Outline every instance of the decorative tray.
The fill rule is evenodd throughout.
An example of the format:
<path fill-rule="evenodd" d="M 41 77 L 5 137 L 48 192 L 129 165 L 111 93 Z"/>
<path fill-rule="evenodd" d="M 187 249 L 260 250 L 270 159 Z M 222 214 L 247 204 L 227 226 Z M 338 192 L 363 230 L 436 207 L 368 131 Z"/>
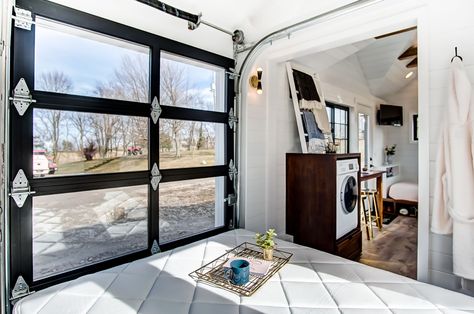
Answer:
<path fill-rule="evenodd" d="M 251 272 L 249 282 L 241 286 L 230 283 L 224 276 L 225 269 L 223 266 L 227 261 L 229 259 L 233 257 L 239 257 L 263 259 L 263 252 L 258 246 L 247 242 L 245 242 L 240 245 L 230 250 L 226 253 L 193 272 L 189 274 L 194 280 L 204 282 L 210 285 L 218 287 L 232 292 L 242 296 L 250 296 L 254 293 L 267 281 L 285 265 L 290 259 L 293 254 L 276 249 L 273 252 L 273 260 L 267 273 L 263 276 L 255 276 Z"/>

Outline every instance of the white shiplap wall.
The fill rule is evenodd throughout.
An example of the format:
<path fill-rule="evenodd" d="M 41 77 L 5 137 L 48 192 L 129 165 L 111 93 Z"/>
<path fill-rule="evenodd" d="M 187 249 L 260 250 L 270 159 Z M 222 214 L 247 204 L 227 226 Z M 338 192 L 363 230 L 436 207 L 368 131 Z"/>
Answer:
<path fill-rule="evenodd" d="M 258 99 L 253 91 L 245 91 L 244 96 L 242 122 L 242 159 L 244 163 L 241 167 L 242 177 L 241 181 L 243 189 L 241 208 L 244 222 L 254 230 L 261 230 L 273 226 L 284 226 L 284 200 L 282 193 L 284 184 L 274 178 L 283 177 L 284 165 L 280 156 L 294 146 L 297 140 L 290 111 L 282 111 L 277 114 L 278 110 L 289 106 L 286 94 L 288 93 L 283 70 L 279 70 L 280 65 L 275 59 L 292 59 L 298 55 L 298 48 L 305 52 L 312 49 L 333 49 L 338 42 L 342 45 L 350 43 L 344 38 L 353 37 L 355 42 L 366 39 L 363 34 L 369 33 L 378 25 L 381 32 L 389 31 L 391 24 L 398 24 L 401 20 L 408 27 L 419 18 L 418 23 L 420 40 L 425 46 L 420 48 L 419 62 L 427 72 L 420 74 L 420 103 L 424 108 L 429 102 L 423 123 L 428 123 L 430 128 L 429 137 L 430 144 L 429 151 L 431 162 L 429 172 L 424 164 L 420 164 L 420 170 L 425 176 L 434 177 L 434 161 L 439 134 L 437 128 L 441 119 L 447 93 L 447 73 L 454 46 L 458 46 L 468 68 L 470 77 L 474 82 L 474 20 L 471 15 L 474 10 L 474 1 L 470 0 L 422 0 L 418 1 L 385 1 L 378 4 L 377 14 L 362 10 L 329 23 L 299 34 L 293 34 L 287 44 L 275 43 L 268 49 L 273 49 L 255 61 L 255 65 L 264 66 L 264 95 Z M 421 279 L 455 290 L 461 290 L 461 280 L 452 274 L 452 249 L 450 236 L 430 235 L 425 216 L 419 220 L 422 227 L 419 239 L 423 240 L 421 263 L 428 266 L 421 275 Z M 429 191 L 420 185 L 421 192 L 433 191 L 432 184 Z M 245 139 L 251 139 L 252 143 L 246 143 Z M 248 192 L 252 192 L 252 199 L 249 198 Z M 420 160 L 426 157 L 420 153 Z"/>
<path fill-rule="evenodd" d="M 395 159 L 396 159 L 395 163 L 399 164 L 401 173 L 396 181 L 418 182 L 418 143 L 410 142 L 412 131 L 412 113 L 418 113 L 418 80 L 414 80 L 395 94 L 385 96 L 387 103 L 391 105 L 398 105 L 403 106 L 403 117 L 404 123 L 402 127 L 382 126 L 378 126 L 383 130 L 384 140 L 383 139 L 384 145 L 391 145 L 396 144 L 397 146 Z"/>
<path fill-rule="evenodd" d="M 438 3 L 430 6 L 429 15 L 429 52 L 430 88 L 430 205 L 433 200 L 433 187 L 435 172 L 436 153 L 439 142 L 439 126 L 443 118 L 443 114 L 447 109 L 446 105 L 449 67 L 451 59 L 454 53 L 454 47 L 458 46 L 459 54 L 463 56 L 465 66 L 467 67 L 470 79 L 474 84 L 474 20 L 472 16 L 474 9 L 474 1 L 466 0 L 462 1 L 454 1 L 447 3 Z M 430 280 L 435 284 L 455 290 L 462 290 L 461 279 L 453 275 L 452 250 L 452 236 L 430 234 L 430 261 L 429 268 Z M 465 286 L 471 286 L 470 294 L 474 294 L 471 283 L 467 282 Z"/>

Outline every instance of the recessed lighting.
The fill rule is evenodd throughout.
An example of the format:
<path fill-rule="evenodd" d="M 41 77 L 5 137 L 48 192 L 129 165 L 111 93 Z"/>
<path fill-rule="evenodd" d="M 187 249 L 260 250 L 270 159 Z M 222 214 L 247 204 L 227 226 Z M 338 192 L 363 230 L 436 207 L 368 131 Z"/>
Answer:
<path fill-rule="evenodd" d="M 415 72 L 411 71 L 404 77 L 407 79 L 411 77 L 414 73 Z"/>

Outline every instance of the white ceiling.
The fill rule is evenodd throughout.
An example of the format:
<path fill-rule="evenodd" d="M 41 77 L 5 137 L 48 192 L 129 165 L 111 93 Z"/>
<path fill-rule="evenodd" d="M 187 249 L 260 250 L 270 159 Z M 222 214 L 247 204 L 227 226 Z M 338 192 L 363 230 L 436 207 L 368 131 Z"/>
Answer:
<path fill-rule="evenodd" d="M 407 70 L 406 66 L 412 59 L 399 61 L 398 58 L 402 53 L 412 45 L 416 43 L 416 30 L 412 31 L 403 33 L 379 39 L 370 39 L 344 46 L 335 48 L 322 52 L 298 58 L 295 61 L 301 64 L 309 66 L 317 72 L 328 74 L 333 70 L 338 71 L 344 68 L 347 62 L 358 63 L 356 68 L 362 69 L 363 77 L 366 79 L 364 83 L 368 88 L 371 94 L 377 97 L 382 98 L 387 95 L 393 94 L 400 90 L 417 77 L 416 72 L 416 68 Z M 406 74 L 413 70 L 415 74 L 408 79 L 405 78 Z M 348 72 L 355 68 L 350 69 L 346 66 Z"/>
<path fill-rule="evenodd" d="M 416 68 L 408 69 L 405 67 L 413 58 L 399 61 L 398 57 L 407 49 L 414 44 L 416 44 L 416 30 L 413 31 L 407 32 L 376 40 L 372 43 L 356 53 L 358 59 L 370 89 L 374 96 L 381 97 L 395 93 L 404 87 L 416 77 Z M 414 71 L 414 74 L 408 79 L 404 78 L 409 71 Z"/>
<path fill-rule="evenodd" d="M 268 0 L 222 0 L 218 1 L 214 0 L 164 0 L 164 2 L 175 7 L 195 14 L 202 13 L 202 19 L 230 31 L 237 29 L 242 29 L 247 39 L 251 41 L 256 41 L 272 31 L 276 30 L 302 20 L 352 2 L 354 0 L 300 0 L 290 2 L 286 0 L 272 0 L 270 6 Z M 199 27 L 208 27 L 204 25 Z"/>

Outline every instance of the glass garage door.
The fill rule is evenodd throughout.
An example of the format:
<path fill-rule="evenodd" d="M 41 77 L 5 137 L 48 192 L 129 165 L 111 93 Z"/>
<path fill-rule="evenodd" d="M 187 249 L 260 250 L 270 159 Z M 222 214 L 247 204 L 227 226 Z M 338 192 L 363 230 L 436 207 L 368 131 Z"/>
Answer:
<path fill-rule="evenodd" d="M 33 193 L 23 194 L 20 202 L 12 198 L 10 204 L 11 287 L 20 276 L 35 290 L 85 274 L 133 260 L 227 230 L 233 223 L 233 208 L 224 200 L 235 191 L 229 169 L 233 155 L 233 133 L 229 120 L 233 97 L 232 82 L 226 74 L 233 65 L 232 60 L 144 32 L 51 3 L 23 0 L 16 5 L 31 10 L 36 21 L 31 30 L 13 28 L 12 88 L 26 85 L 33 101 L 21 111 L 12 102 L 11 113 L 11 179 L 18 177 Z"/>

